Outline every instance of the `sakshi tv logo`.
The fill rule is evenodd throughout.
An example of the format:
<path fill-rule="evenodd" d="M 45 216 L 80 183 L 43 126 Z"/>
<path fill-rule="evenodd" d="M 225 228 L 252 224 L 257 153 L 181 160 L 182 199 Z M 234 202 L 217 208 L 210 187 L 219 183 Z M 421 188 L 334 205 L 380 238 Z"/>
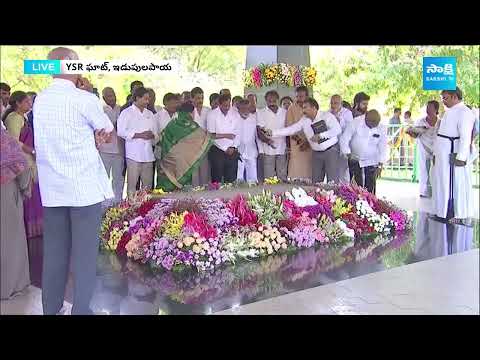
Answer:
<path fill-rule="evenodd" d="M 456 90 L 456 57 L 423 57 L 423 90 Z"/>

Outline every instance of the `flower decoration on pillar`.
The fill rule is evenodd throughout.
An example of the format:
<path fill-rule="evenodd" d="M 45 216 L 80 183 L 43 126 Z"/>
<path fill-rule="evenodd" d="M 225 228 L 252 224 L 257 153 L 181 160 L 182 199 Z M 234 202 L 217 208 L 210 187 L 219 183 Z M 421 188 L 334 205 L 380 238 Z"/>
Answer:
<path fill-rule="evenodd" d="M 276 84 L 282 85 L 290 87 L 303 85 L 309 87 L 311 87 L 316 84 L 316 72 L 315 68 L 311 67 L 281 63 L 277 64 L 263 64 L 263 63 L 245 70 L 244 74 L 244 85 L 248 88 L 259 88 Z"/>

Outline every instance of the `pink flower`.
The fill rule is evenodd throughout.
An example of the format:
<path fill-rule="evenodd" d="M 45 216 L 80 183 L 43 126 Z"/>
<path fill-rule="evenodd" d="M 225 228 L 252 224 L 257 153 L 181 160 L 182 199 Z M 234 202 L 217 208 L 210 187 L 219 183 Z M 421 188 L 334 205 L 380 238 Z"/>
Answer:
<path fill-rule="evenodd" d="M 405 214 L 400 211 L 391 211 L 389 215 L 390 219 L 394 222 L 396 231 L 404 231 L 406 227 L 407 220 Z"/>

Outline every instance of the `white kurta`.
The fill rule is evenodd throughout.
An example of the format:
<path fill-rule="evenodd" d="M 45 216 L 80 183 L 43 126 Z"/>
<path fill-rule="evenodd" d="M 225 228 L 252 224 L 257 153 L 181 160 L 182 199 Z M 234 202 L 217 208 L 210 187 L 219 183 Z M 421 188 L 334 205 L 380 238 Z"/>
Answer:
<path fill-rule="evenodd" d="M 457 160 L 467 161 L 467 166 L 462 167 L 454 166 L 453 192 L 454 204 L 454 217 L 460 219 L 470 218 L 474 216 L 473 202 L 472 181 L 471 175 L 472 169 L 471 135 L 474 124 L 474 117 L 472 111 L 462 103 L 459 103 L 446 111 L 437 128 L 437 136 L 434 143 L 433 150 L 435 158 L 435 163 L 432 170 L 432 184 L 434 213 L 438 216 L 443 218 L 447 217 L 448 202 L 450 191 L 450 163 L 451 141 L 445 138 L 439 137 L 439 134 L 451 137 L 459 137 L 459 139 L 454 141 L 454 151 L 457 155 Z"/>
<path fill-rule="evenodd" d="M 424 196 L 431 196 L 431 183 L 429 175 L 432 164 L 433 154 L 433 144 L 435 140 L 436 136 L 436 127 L 431 125 L 427 122 L 426 117 L 419 119 L 415 124 L 416 127 L 426 127 L 427 129 L 425 132 L 418 136 L 416 140 L 419 157 L 419 180 L 420 194 Z"/>

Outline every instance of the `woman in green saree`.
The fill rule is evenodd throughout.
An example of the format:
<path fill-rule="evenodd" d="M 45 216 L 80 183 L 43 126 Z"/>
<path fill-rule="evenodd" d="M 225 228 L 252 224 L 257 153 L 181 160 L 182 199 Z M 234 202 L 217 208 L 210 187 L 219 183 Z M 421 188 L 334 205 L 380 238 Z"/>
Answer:
<path fill-rule="evenodd" d="M 193 113 L 194 109 L 193 105 L 189 103 L 185 103 L 177 110 L 177 116 L 172 119 L 164 129 L 161 134 L 160 146 L 161 150 L 161 157 L 157 180 L 156 188 L 160 188 L 166 191 L 171 191 L 182 188 L 186 185 L 190 185 L 192 181 L 192 175 L 198 168 L 213 144 L 213 141 L 207 132 L 200 127 L 193 119 Z"/>

